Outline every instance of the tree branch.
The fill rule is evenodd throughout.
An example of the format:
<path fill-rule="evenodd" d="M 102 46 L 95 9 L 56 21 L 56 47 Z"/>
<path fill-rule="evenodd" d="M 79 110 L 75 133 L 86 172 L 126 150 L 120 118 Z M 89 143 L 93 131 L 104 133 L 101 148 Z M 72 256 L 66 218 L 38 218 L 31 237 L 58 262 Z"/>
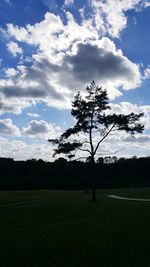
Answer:
<path fill-rule="evenodd" d="M 82 145 L 83 144 L 87 144 L 85 143 L 90 144 L 90 142 L 88 141 L 83 141 Z"/>
<path fill-rule="evenodd" d="M 89 152 L 91 155 L 91 151 L 87 149 L 77 148 L 80 150 L 84 152 Z"/>
<path fill-rule="evenodd" d="M 96 148 L 95 149 L 94 153 L 95 155 L 97 151 L 101 142 L 106 138 L 113 129 L 115 125 L 115 123 L 110 129 L 103 137 L 97 144 Z"/>
<path fill-rule="evenodd" d="M 125 146 L 124 148 L 117 150 L 113 152 L 105 153 L 97 153 L 97 155 L 105 156 L 119 153 L 121 151 L 125 150 L 126 148 Z"/>

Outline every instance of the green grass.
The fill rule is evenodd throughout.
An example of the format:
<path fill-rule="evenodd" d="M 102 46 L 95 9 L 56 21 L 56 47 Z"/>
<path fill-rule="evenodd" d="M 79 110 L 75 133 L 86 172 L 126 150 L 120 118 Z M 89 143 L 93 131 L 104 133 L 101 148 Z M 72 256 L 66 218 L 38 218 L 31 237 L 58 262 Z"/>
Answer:
<path fill-rule="evenodd" d="M 150 189 L 117 189 L 115 190 L 102 190 L 97 192 L 97 202 L 93 204 L 90 200 L 91 195 L 82 191 L 38 191 L 0 192 L 0 266 L 3 267 L 13 266 L 18 267 L 37 267 L 41 266 L 62 267 L 134 267 L 150 267 L 150 203 L 146 202 L 133 202 L 106 198 L 106 194 L 116 194 L 122 196 L 129 197 L 150 198 Z"/>

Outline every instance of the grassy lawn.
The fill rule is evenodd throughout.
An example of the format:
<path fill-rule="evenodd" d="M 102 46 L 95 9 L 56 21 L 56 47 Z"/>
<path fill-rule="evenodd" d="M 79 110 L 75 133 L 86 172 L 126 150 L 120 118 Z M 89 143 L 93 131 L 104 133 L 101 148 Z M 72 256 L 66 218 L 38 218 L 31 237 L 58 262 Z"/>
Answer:
<path fill-rule="evenodd" d="M 12 266 L 19 267 L 59 266 L 64 267 L 126 267 L 150 267 L 150 202 L 133 202 L 106 198 L 107 194 L 113 194 L 128 197 L 150 198 L 150 189 L 118 189 L 116 190 L 102 190 L 97 192 L 97 202 L 93 204 L 90 200 L 91 195 L 82 191 L 38 191 L 0 192 L 0 267 Z"/>

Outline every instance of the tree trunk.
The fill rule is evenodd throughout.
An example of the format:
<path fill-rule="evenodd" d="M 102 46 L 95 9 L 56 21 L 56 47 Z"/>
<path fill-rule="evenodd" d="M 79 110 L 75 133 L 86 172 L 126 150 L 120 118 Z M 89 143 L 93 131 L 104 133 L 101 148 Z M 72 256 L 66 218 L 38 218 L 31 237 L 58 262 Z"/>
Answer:
<path fill-rule="evenodd" d="M 92 202 L 95 202 L 96 200 L 96 193 L 95 195 L 96 191 L 95 193 L 95 188 L 92 188 Z"/>
<path fill-rule="evenodd" d="M 96 192 L 95 185 L 93 185 L 92 190 L 92 202 L 95 202 L 96 200 Z M 91 157 L 92 171 L 92 173 L 93 175 L 95 164 L 94 152 L 93 155 Z"/>

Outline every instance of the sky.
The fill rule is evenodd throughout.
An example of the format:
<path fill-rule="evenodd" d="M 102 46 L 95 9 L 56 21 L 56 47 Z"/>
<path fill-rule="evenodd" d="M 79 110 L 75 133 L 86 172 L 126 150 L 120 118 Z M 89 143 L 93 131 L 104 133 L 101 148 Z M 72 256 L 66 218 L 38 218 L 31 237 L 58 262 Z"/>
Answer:
<path fill-rule="evenodd" d="M 114 133 L 105 140 L 99 150 L 99 156 L 131 157 L 135 155 L 138 157 L 149 156 L 150 146 L 150 26 L 150 0 L 23 0 L 0 0 L 0 157 L 10 157 L 16 160 L 23 160 L 36 158 L 51 161 L 53 152 L 52 147 L 47 141 L 48 138 L 56 138 L 69 127 L 74 124 L 74 120 L 71 116 L 71 103 L 78 90 L 85 94 L 85 89 L 93 80 L 107 90 L 113 112 L 127 114 L 131 112 L 139 113 L 144 111 L 144 116 L 141 120 L 145 127 L 142 135 L 136 134 L 134 138 L 123 132 Z"/>

